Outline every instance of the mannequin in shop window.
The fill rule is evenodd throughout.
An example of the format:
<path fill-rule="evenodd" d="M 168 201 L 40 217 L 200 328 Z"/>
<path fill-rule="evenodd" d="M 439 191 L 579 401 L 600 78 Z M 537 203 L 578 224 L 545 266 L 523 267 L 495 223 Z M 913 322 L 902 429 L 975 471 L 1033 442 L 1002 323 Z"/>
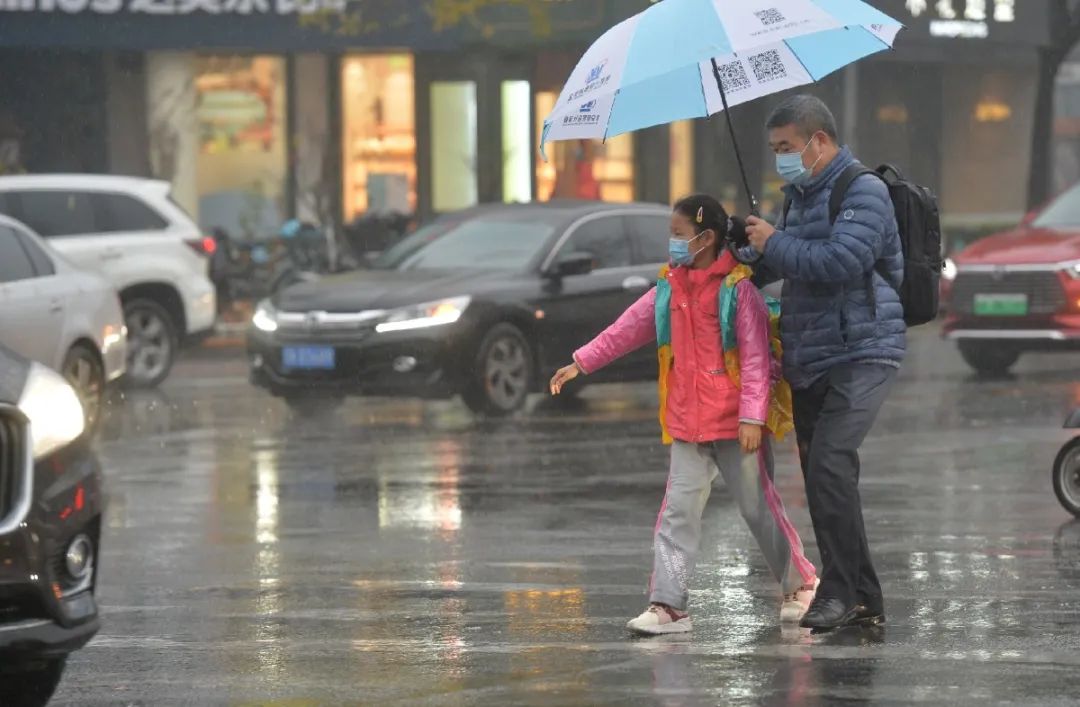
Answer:
<path fill-rule="evenodd" d="M 594 174 L 594 167 L 596 146 L 586 140 L 579 140 L 572 152 L 563 163 L 559 165 L 553 190 L 552 198 L 557 199 L 601 200 L 600 185 Z"/>

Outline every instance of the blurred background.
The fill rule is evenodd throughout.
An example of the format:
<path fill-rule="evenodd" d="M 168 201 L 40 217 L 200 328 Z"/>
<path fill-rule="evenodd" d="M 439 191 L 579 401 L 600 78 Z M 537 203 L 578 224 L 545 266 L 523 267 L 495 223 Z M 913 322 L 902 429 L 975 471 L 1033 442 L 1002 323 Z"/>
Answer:
<path fill-rule="evenodd" d="M 645 0 L 353 2 L 333 0 L 12 0 L 0 6 L 0 173 L 73 171 L 151 176 L 171 181 L 174 198 L 206 229 L 223 228 L 234 238 L 259 238 L 290 217 L 333 226 L 340 242 L 380 249 L 378 229 L 357 235 L 366 216 L 398 214 L 417 220 L 483 202 L 575 198 L 666 203 L 696 188 L 716 193 L 739 209 L 737 179 L 723 127 L 718 120 L 676 124 L 600 143 L 554 144 L 545 163 L 536 152 L 539 128 L 582 50 L 606 28 L 648 5 Z M 940 195 L 949 250 L 1020 219 L 1029 207 L 1080 178 L 1080 60 L 1069 51 L 1067 0 L 871 0 L 878 7 L 907 25 L 894 50 L 849 67 L 812 87 L 837 113 L 843 138 L 867 163 L 894 162 Z M 760 128 L 778 96 L 733 109 L 740 133 L 751 146 L 748 168 L 767 209 L 775 206 L 778 185 Z"/>

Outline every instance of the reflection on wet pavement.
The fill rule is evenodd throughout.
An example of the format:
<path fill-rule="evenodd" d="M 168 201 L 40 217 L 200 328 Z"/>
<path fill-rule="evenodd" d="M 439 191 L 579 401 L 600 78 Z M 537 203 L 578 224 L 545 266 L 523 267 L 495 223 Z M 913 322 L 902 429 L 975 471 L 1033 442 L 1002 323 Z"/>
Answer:
<path fill-rule="evenodd" d="M 358 400 L 321 419 L 295 419 L 277 402 L 247 387 L 242 361 L 220 358 L 187 360 L 161 391 L 132 393 L 113 401 L 100 446 L 111 492 L 101 578 L 105 628 L 93 645 L 74 656 L 56 705 L 177 704 L 312 705 L 320 704 L 821 705 L 861 701 L 957 704 L 1073 702 L 1080 676 L 1080 524 L 1068 523 L 1049 486 L 1049 463 L 1067 434 L 1059 428 L 1068 406 L 1080 404 L 1079 369 L 1067 357 L 1028 357 L 1012 379 L 985 382 L 972 379 L 949 346 L 926 334 L 916 337 L 912 358 L 863 459 L 868 528 L 887 595 L 889 623 L 883 630 L 818 636 L 776 626 L 779 596 L 727 494 L 714 493 L 692 602 L 695 634 L 656 640 L 629 640 L 622 625 L 642 609 L 651 553 L 651 530 L 665 481 L 666 451 L 657 441 L 653 389 L 649 385 L 594 387 L 577 406 L 541 404 L 529 415 L 502 422 L 474 421 L 458 403 Z M 778 486 L 815 558 L 794 450 L 787 444 L 778 453 Z"/>

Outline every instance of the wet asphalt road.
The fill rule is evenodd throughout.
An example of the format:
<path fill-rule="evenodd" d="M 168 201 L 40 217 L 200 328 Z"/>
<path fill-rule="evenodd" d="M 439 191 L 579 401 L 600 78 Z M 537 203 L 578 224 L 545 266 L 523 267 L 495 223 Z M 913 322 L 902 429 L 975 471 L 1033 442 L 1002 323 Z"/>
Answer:
<path fill-rule="evenodd" d="M 240 354 L 200 354 L 183 362 L 161 391 L 132 396 L 110 414 L 100 448 L 111 490 L 100 589 L 105 628 L 92 645 L 73 657 L 55 705 L 301 705 L 346 704 L 559 705 L 834 704 L 841 702 L 956 704 L 1074 704 L 1080 696 L 1080 530 L 1057 504 L 1048 479 L 1052 457 L 1067 435 L 1059 426 L 1068 408 L 1080 404 L 1080 355 L 1028 356 L 1013 379 L 981 383 L 969 375 L 951 346 L 920 330 L 900 383 L 864 453 L 863 487 L 868 530 L 887 595 L 889 622 L 883 632 L 848 631 L 814 638 L 777 627 L 779 596 L 727 492 L 715 491 L 706 514 L 707 535 L 691 601 L 697 631 L 690 637 L 631 641 L 623 624 L 644 607 L 652 527 L 665 483 L 666 451 L 657 440 L 652 386 L 593 387 L 578 406 L 549 407 L 503 422 L 475 422 L 458 403 L 356 400 L 325 420 L 294 420 L 280 403 L 248 387 Z M 793 449 L 788 443 L 778 453 L 778 485 L 813 559 L 817 559 Z"/>

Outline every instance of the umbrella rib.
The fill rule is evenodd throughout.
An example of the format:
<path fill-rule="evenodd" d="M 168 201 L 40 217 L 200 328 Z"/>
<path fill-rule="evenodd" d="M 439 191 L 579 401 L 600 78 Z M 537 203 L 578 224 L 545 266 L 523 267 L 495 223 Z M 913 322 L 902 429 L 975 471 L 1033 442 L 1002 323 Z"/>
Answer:
<path fill-rule="evenodd" d="M 819 80 L 809 69 L 795 50 L 787 40 L 782 40 L 784 44 L 800 64 L 806 73 L 814 83 Z"/>
<path fill-rule="evenodd" d="M 706 79 L 702 73 L 703 68 L 700 62 L 698 66 L 701 86 L 701 95 L 703 103 L 703 113 L 706 120 L 710 119 L 711 117 L 709 110 L 708 99 L 706 92 L 705 83 Z"/>
<path fill-rule="evenodd" d="M 610 124 L 615 110 L 616 105 L 621 89 L 617 89 L 612 99 L 611 109 L 609 110 L 607 122 L 606 121 L 604 132 L 602 139 L 602 144 L 606 144 L 610 128 Z"/>

